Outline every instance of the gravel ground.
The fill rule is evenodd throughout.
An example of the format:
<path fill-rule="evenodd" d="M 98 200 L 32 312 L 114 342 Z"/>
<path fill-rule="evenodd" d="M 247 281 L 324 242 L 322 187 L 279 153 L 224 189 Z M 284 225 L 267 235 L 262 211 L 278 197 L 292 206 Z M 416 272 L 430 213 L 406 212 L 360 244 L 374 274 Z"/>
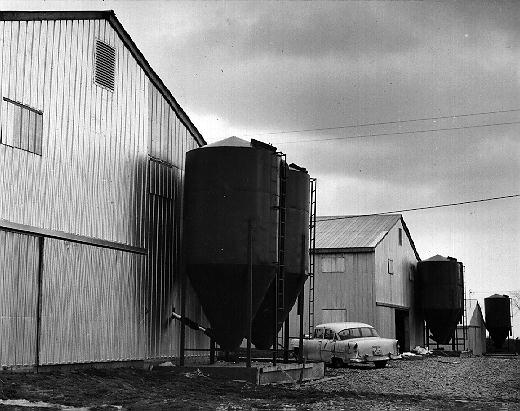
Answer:
<path fill-rule="evenodd" d="M 312 384 L 312 388 L 327 393 L 331 396 L 346 397 L 350 395 L 364 396 L 368 400 L 377 400 L 377 406 L 400 405 L 421 409 L 426 407 L 441 408 L 454 408 L 475 407 L 483 409 L 497 408 L 520 409 L 520 357 L 510 359 L 485 357 L 463 358 L 429 357 L 423 360 L 393 361 L 384 369 L 375 369 L 368 366 L 353 367 L 335 370 L 328 370 L 328 380 Z M 336 398 L 336 405 L 341 406 L 341 398 Z"/>
<path fill-rule="evenodd" d="M 80 409 L 84 410 L 133 409 L 145 410 L 198 408 L 203 409 L 297 409 L 301 410 L 322 409 L 388 409 L 392 410 L 457 409 L 505 409 L 520 410 L 520 358 L 506 359 L 484 357 L 470 358 L 454 358 L 432 357 L 422 360 L 408 361 L 400 360 L 391 362 L 385 369 L 376 369 L 372 366 L 361 366 L 337 369 L 327 369 L 325 379 L 317 382 L 260 387 L 236 381 L 227 382 L 212 380 L 201 373 L 177 374 L 166 368 L 155 368 L 151 371 L 132 369 L 98 370 L 43 374 L 0 373 L 0 410 L 43 410 L 44 404 L 36 404 L 37 400 L 55 405 L 52 409 Z M 33 402 L 31 409 L 19 406 L 7 401 L 24 399 Z"/>

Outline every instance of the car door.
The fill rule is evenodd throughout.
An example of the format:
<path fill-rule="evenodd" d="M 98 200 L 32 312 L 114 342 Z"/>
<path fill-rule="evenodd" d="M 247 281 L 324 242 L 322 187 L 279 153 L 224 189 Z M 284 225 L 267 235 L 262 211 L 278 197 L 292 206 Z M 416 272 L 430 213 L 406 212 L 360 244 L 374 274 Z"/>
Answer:
<path fill-rule="evenodd" d="M 323 328 L 316 328 L 314 332 L 314 337 L 308 340 L 304 340 L 304 351 L 303 353 L 305 358 L 312 361 L 321 361 L 320 351 L 321 345 L 323 340 L 324 330 Z"/>
<path fill-rule="evenodd" d="M 324 335 L 320 349 L 321 360 L 327 363 L 330 363 L 334 355 L 336 342 L 335 333 L 330 329 L 325 328 Z"/>

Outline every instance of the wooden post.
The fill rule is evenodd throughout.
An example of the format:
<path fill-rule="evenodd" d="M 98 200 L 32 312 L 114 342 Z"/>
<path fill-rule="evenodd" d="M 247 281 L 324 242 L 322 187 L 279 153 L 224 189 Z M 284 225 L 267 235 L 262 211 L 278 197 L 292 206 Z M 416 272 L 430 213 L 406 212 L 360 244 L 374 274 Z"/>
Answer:
<path fill-rule="evenodd" d="M 41 322 L 42 300 L 42 283 L 43 279 L 44 259 L 44 237 L 40 236 L 38 241 L 39 251 L 39 261 L 37 277 L 37 302 L 36 325 L 36 336 L 35 359 L 36 371 L 38 371 L 40 364 L 40 358 L 41 336 Z"/>

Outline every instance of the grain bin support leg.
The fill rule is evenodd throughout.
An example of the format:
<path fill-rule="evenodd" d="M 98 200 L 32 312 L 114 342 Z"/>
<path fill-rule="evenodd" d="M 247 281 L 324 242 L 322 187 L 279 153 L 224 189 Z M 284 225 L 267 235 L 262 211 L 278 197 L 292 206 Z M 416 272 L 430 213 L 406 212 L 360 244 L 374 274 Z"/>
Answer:
<path fill-rule="evenodd" d="M 253 278 L 252 280 L 253 272 L 252 264 L 253 254 L 253 230 L 252 223 L 253 222 L 249 221 L 248 232 L 248 268 L 246 286 L 247 299 L 246 306 L 247 336 L 246 334 L 247 342 L 246 363 L 246 367 L 251 368 L 251 346 L 252 324 L 253 319 L 252 312 L 252 296 Z"/>
<path fill-rule="evenodd" d="M 304 297 L 305 281 L 302 281 L 301 289 L 298 296 L 297 307 L 297 313 L 299 317 L 299 339 L 298 362 L 303 364 L 303 331 L 304 323 L 303 319 L 304 313 Z M 305 235 L 302 235 L 301 265 L 301 269 L 300 274 L 304 279 L 306 275 L 305 270 L 306 256 L 308 252 L 306 249 Z"/>
<path fill-rule="evenodd" d="M 210 340 L 210 364 L 214 364 L 215 362 L 215 358 L 216 346 L 215 341 L 212 337 Z"/>
<path fill-rule="evenodd" d="M 302 286 L 302 288 L 299 297 L 298 295 L 298 300 L 297 304 L 298 304 L 299 326 L 299 340 L 298 361 L 299 363 L 303 363 L 303 331 L 304 323 L 303 319 L 304 311 L 304 286 Z"/>
<path fill-rule="evenodd" d="M 284 323 L 284 334 L 283 332 L 284 338 L 284 347 L 283 360 L 286 365 L 289 361 L 289 340 L 290 320 L 288 315 Z"/>

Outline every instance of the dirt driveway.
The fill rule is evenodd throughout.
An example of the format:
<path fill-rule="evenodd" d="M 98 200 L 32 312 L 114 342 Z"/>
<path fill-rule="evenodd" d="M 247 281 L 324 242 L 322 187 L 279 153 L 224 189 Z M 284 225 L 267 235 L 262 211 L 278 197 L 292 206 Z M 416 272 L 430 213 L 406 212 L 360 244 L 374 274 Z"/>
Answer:
<path fill-rule="evenodd" d="M 54 409 L 137 409 L 142 410 L 199 408 L 208 409 L 426 409 L 520 409 L 520 358 L 500 359 L 483 357 L 473 358 L 453 358 L 433 357 L 422 360 L 410 361 L 394 361 L 386 369 L 376 369 L 370 366 L 365 366 L 327 370 L 325 379 L 319 382 L 278 386 L 256 386 L 238 381 L 227 382 L 212 380 L 202 372 L 174 374 L 170 368 L 155 368 L 151 371 L 136 369 L 91 370 L 78 372 L 40 374 L 0 373 L 0 409 L 35 410 L 54 405 Z M 20 398 L 34 403 L 30 408 L 21 407 L 20 402 L 11 402 Z"/>

